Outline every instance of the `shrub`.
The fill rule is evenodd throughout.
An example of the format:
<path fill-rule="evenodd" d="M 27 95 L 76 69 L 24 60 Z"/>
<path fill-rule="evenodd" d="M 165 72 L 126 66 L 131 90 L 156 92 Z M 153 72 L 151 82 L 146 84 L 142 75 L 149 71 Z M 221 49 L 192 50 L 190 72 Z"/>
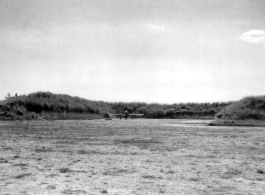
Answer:
<path fill-rule="evenodd" d="M 258 120 L 264 120 L 265 118 L 265 96 L 259 96 L 257 97 L 248 97 L 244 98 L 241 100 L 233 103 L 222 110 L 215 115 L 216 118 L 226 119 L 245 120 L 249 119 Z"/>

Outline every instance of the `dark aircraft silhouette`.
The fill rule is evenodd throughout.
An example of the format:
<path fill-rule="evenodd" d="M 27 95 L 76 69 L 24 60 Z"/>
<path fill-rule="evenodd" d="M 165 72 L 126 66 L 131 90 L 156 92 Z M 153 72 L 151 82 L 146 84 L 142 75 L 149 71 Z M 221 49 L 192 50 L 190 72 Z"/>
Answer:
<path fill-rule="evenodd" d="M 126 119 L 130 117 L 133 119 L 134 118 L 143 116 L 145 114 L 133 114 L 135 113 L 129 114 L 128 111 L 124 111 L 126 112 L 123 114 L 108 114 L 112 116 L 112 115 L 117 117 L 118 118 L 122 119 L 120 118 L 124 117 Z"/>

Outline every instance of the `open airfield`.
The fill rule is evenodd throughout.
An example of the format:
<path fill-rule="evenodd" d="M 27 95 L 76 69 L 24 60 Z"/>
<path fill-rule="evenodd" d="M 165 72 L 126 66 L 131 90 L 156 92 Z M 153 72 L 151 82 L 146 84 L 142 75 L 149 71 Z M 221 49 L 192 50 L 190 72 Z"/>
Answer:
<path fill-rule="evenodd" d="M 127 120 L 113 119 L 115 120 L 43 121 L 0 121 L 0 195 L 27 194 L 119 194 L 125 195 L 130 194 L 186 194 L 190 195 L 195 194 L 241 194 L 264 194 L 265 190 L 265 127 L 218 127 L 205 125 L 210 121 L 188 120 L 145 119 Z"/>

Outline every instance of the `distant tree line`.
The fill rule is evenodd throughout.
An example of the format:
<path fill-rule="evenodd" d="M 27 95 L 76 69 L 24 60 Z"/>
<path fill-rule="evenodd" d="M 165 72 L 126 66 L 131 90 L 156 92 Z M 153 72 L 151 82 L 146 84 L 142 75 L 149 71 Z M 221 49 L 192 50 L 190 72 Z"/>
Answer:
<path fill-rule="evenodd" d="M 69 113 L 86 113 L 95 114 L 103 116 L 109 113 L 122 113 L 126 110 L 130 113 L 139 113 L 144 114 L 144 117 L 149 118 L 213 118 L 215 114 L 231 103 L 232 102 L 198 103 L 190 103 L 168 104 L 156 104 L 154 103 L 150 104 L 138 102 L 126 103 L 119 102 L 115 103 L 111 103 L 100 101 L 92 101 L 77 97 L 73 97 L 68 95 L 62 94 L 55 94 L 48 92 L 36 92 L 28 95 L 18 96 L 7 103 L 9 104 L 18 106 L 25 109 L 29 112 L 41 113 L 44 112 Z"/>
<path fill-rule="evenodd" d="M 153 104 L 139 103 L 135 102 L 137 103 L 111 103 L 112 108 L 118 113 L 122 113 L 124 110 L 128 110 L 129 113 L 139 113 L 144 114 L 146 118 L 201 118 L 213 118 L 215 115 L 217 113 L 225 107 L 230 104 L 232 103 L 230 102 L 226 102 L 228 103 L 223 102 L 219 103 L 220 102 L 210 103 L 191 103 L 169 104 Z"/>

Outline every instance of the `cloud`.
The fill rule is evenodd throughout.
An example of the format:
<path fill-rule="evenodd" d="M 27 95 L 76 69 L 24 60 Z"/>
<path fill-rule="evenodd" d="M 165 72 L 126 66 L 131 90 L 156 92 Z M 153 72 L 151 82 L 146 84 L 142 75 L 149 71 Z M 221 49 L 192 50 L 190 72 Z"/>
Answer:
<path fill-rule="evenodd" d="M 240 35 L 240 39 L 246 42 L 257 44 L 265 44 L 265 30 L 252 30 L 248 31 Z"/>

